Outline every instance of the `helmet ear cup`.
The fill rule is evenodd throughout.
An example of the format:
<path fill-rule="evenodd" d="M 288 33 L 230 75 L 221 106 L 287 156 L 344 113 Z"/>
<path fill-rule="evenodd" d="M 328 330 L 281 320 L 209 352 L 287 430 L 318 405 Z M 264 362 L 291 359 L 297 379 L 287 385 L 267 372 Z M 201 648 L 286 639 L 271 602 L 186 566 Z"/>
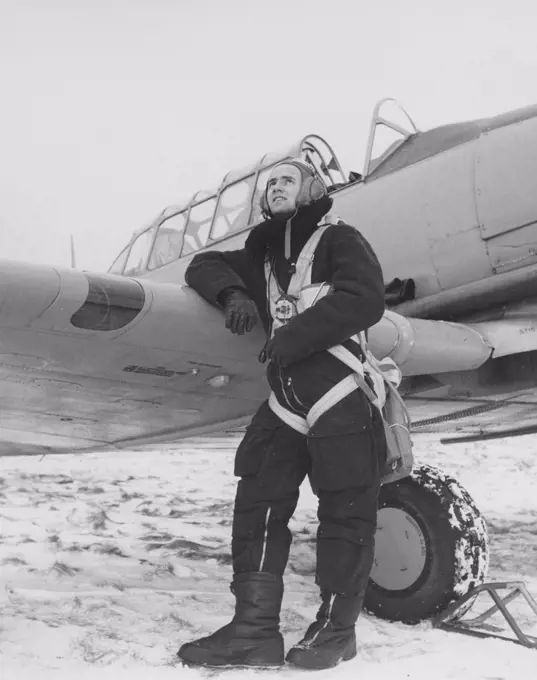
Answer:
<path fill-rule="evenodd" d="M 324 197 L 328 193 L 324 184 L 317 176 L 303 176 L 302 185 L 298 198 L 298 203 L 301 205 L 308 205 Z"/>
<path fill-rule="evenodd" d="M 315 176 L 312 179 L 310 187 L 310 201 L 314 202 L 324 197 L 328 193 L 324 184 L 319 178 Z"/>

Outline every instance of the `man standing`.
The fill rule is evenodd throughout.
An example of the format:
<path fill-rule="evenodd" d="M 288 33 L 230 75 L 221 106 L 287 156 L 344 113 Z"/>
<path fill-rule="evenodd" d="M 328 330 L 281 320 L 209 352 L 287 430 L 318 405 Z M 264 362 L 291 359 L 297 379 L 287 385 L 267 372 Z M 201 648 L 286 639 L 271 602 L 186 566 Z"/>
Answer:
<path fill-rule="evenodd" d="M 211 635 L 183 645 L 177 655 L 187 663 L 205 665 L 281 665 L 284 660 L 283 640 L 279 628 L 284 574 L 292 538 L 287 525 L 297 506 L 300 486 L 307 474 L 318 499 L 318 517 L 316 579 L 322 597 L 319 612 L 303 637 L 287 654 L 287 662 L 303 668 L 320 669 L 332 667 L 356 655 L 355 624 L 361 609 L 373 560 L 380 475 L 386 456 L 382 420 L 361 389 L 355 390 L 326 411 L 305 434 L 283 421 L 273 403 L 265 402 L 255 415 L 236 453 L 234 474 L 240 478 L 235 501 L 232 535 L 233 579 L 231 589 L 237 601 L 233 621 Z M 384 313 L 384 286 L 381 268 L 371 246 L 354 227 L 325 217 L 333 202 L 313 167 L 298 158 L 274 165 L 261 201 L 265 221 L 252 230 L 242 250 L 197 254 L 186 272 L 186 282 L 210 303 L 225 308 L 227 327 L 236 334 L 250 331 L 259 316 L 270 337 L 263 352 L 268 360 L 267 378 L 277 404 L 286 413 L 304 419 L 314 404 L 353 371 L 326 350 L 341 344 L 361 360 L 361 348 L 349 338 L 377 323 Z M 287 293 L 302 249 L 323 220 L 329 224 L 320 237 L 311 266 L 311 283 L 330 283 L 330 293 L 299 314 L 295 299 Z"/>

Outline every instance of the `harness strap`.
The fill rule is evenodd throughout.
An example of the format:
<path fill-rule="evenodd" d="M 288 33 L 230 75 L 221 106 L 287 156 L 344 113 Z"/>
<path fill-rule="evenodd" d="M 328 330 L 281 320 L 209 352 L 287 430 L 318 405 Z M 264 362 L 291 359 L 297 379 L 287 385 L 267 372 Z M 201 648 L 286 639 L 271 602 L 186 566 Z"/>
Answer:
<path fill-rule="evenodd" d="M 319 399 L 312 407 L 307 414 L 306 421 L 311 429 L 316 421 L 326 412 L 358 388 L 358 384 L 355 379 L 356 375 L 352 374 L 342 380 L 334 386 Z"/>
<path fill-rule="evenodd" d="M 295 275 L 290 280 L 287 292 L 290 296 L 298 297 L 303 287 L 311 284 L 311 269 L 316 249 L 324 233 L 329 225 L 327 224 L 317 228 L 310 237 L 300 253 L 297 259 Z"/>
<path fill-rule="evenodd" d="M 269 397 L 268 404 L 272 411 L 285 423 L 295 430 L 306 436 L 310 430 L 308 423 L 305 419 L 282 406 L 277 399 L 275 394 L 272 391 Z"/>
<path fill-rule="evenodd" d="M 308 434 L 310 430 L 321 416 L 347 396 L 359 388 L 359 384 L 354 374 L 351 374 L 335 385 L 316 402 L 309 411 L 306 418 L 301 417 L 280 404 L 274 392 L 271 392 L 268 402 L 270 408 L 280 419 L 295 430 L 304 435 Z"/>
<path fill-rule="evenodd" d="M 294 276 L 292 276 L 288 286 L 287 292 L 282 291 L 272 269 L 271 256 L 267 253 L 264 263 L 265 277 L 267 289 L 267 298 L 270 310 L 271 324 L 271 336 L 282 323 L 275 316 L 275 302 L 284 296 L 295 309 L 302 289 L 311 284 L 311 266 L 313 262 L 315 251 L 322 236 L 330 224 L 321 225 L 314 231 L 301 251 L 297 259 Z M 290 260 L 290 221 L 287 222 L 285 233 L 286 258 Z"/>
<path fill-rule="evenodd" d="M 361 361 L 356 357 L 347 349 L 341 345 L 326 350 L 331 354 L 352 369 L 354 378 L 359 387 L 361 388 L 369 399 L 374 405 L 379 406 L 379 400 L 377 395 L 371 387 L 367 383 L 364 377 L 364 367 Z"/>

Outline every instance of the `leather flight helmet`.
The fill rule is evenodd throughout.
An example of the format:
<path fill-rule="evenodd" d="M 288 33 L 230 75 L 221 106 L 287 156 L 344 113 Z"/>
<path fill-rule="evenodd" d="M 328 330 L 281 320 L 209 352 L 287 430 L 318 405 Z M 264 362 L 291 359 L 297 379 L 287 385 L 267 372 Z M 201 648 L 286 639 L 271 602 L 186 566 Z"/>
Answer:
<path fill-rule="evenodd" d="M 318 174 L 315 168 L 309 163 L 300 158 L 291 158 L 281 161 L 274 166 L 272 170 L 281 165 L 292 165 L 298 168 L 301 174 L 301 186 L 296 199 L 296 207 L 297 211 L 302 207 L 313 203 L 328 195 L 327 187 Z M 268 183 L 261 196 L 260 203 L 263 216 L 267 219 L 274 217 L 269 207 L 267 194 L 268 190 Z"/>

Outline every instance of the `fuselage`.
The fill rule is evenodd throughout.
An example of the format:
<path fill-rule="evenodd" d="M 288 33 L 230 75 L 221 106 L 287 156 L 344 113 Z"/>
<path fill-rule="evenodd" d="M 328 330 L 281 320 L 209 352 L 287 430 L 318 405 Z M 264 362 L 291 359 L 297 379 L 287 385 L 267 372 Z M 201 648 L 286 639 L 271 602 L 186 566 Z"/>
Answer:
<path fill-rule="evenodd" d="M 334 213 L 361 231 L 372 244 L 382 264 L 385 280 L 412 278 L 415 282 L 417 300 L 429 296 L 537 263 L 537 106 L 475 123 L 436 129 L 408 139 L 364 180 L 342 186 L 333 191 Z M 185 270 L 194 253 L 189 252 L 160 268 L 140 270 L 137 275 L 146 276 L 156 281 L 183 283 Z M 202 249 L 228 250 L 241 247 L 253 223 L 235 233 L 231 232 L 224 238 L 208 239 Z"/>

